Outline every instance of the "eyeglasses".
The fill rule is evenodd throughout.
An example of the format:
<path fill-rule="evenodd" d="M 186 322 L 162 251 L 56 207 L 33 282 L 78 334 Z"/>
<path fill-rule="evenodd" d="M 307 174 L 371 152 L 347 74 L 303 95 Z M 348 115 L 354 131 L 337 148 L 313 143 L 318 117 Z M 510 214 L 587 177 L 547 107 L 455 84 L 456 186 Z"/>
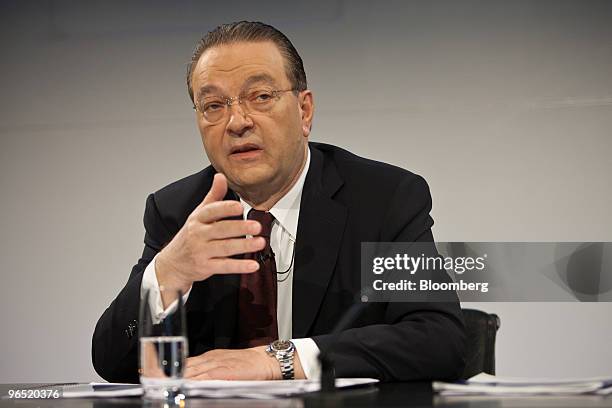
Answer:
<path fill-rule="evenodd" d="M 209 123 L 215 123 L 220 121 L 227 117 L 230 106 L 236 103 L 241 104 L 245 113 L 267 113 L 272 109 L 283 93 L 295 91 L 294 89 L 282 90 L 275 90 L 267 88 L 252 88 L 235 97 L 217 96 L 208 96 L 198 100 L 193 108 L 195 111 L 200 112 Z"/>

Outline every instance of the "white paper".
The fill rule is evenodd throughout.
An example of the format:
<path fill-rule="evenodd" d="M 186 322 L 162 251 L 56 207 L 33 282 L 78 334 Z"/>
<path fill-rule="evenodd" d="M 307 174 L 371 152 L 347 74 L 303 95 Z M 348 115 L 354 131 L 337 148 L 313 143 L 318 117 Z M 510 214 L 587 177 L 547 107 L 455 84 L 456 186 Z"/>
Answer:
<path fill-rule="evenodd" d="M 107 383 L 92 383 L 88 384 L 82 384 L 62 387 L 62 398 L 69 398 L 112 397 L 116 397 L 139 396 L 143 394 L 142 388 L 137 384 Z"/>
<path fill-rule="evenodd" d="M 283 396 L 288 396 L 311 392 L 315 392 L 320 390 L 320 382 L 317 380 L 289 380 L 267 381 L 232 381 L 211 380 L 207 381 L 188 381 L 185 385 L 186 394 L 189 396 L 197 396 L 213 398 L 230 398 L 235 397 L 265 399 Z M 368 378 L 340 378 L 336 380 L 336 388 L 342 388 L 377 383 L 379 380 Z"/>
<path fill-rule="evenodd" d="M 454 395 L 493 395 L 520 396 L 553 395 L 565 396 L 570 395 L 593 394 L 606 395 L 612 393 L 612 377 L 569 378 L 565 379 L 537 378 L 498 377 L 482 373 L 469 379 L 464 383 L 433 382 L 433 390 L 445 396 Z"/>
<path fill-rule="evenodd" d="M 552 385 L 575 384 L 579 384 L 601 382 L 612 381 L 612 377 L 597 377 L 575 378 L 545 378 L 506 377 L 496 376 L 484 373 L 481 373 L 467 380 L 471 384 L 488 384 L 511 385 Z"/>
<path fill-rule="evenodd" d="M 186 380 L 184 386 L 185 394 L 189 397 L 230 398 L 242 398 L 267 399 L 318 391 L 320 387 L 319 380 L 290 380 L 268 381 L 228 381 L 220 380 L 200 381 Z M 64 398 L 118 397 L 141 396 L 143 391 L 141 386 L 132 384 L 110 383 L 91 383 L 62 387 Z M 336 382 L 336 388 L 342 388 L 376 383 L 379 380 L 368 378 L 338 378 Z"/>

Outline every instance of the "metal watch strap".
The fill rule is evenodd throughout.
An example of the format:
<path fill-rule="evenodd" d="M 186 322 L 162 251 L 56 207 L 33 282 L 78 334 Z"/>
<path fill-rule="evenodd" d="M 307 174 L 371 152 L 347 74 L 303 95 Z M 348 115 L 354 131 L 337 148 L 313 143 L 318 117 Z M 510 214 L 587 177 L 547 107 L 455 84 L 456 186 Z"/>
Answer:
<path fill-rule="evenodd" d="M 266 352 L 272 357 L 276 358 L 279 364 L 283 380 L 291 380 L 295 378 L 294 367 L 294 360 L 295 346 L 291 341 L 285 340 L 275 340 L 266 347 Z"/>
<path fill-rule="evenodd" d="M 276 353 L 276 357 L 279 363 L 283 379 L 284 380 L 291 380 L 295 378 L 294 371 L 294 364 L 293 351 L 287 353 Z"/>

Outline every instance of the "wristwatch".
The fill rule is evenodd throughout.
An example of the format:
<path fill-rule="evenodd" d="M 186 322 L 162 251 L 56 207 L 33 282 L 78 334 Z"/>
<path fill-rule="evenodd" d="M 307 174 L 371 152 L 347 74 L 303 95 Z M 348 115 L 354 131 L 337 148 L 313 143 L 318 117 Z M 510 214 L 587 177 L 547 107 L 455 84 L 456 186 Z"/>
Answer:
<path fill-rule="evenodd" d="M 271 357 L 275 357 L 279 363 L 283 380 L 291 380 L 295 378 L 294 371 L 294 358 L 295 346 L 290 340 L 275 340 L 267 346 L 266 351 Z"/>

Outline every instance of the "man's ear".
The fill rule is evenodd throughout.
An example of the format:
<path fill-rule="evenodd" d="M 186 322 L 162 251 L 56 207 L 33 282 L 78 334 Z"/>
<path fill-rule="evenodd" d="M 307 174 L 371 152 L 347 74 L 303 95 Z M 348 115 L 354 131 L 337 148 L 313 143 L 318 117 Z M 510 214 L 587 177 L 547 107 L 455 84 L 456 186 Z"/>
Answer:
<path fill-rule="evenodd" d="M 299 93 L 298 100 L 301 114 L 302 130 L 305 137 L 309 136 L 312 126 L 312 122 L 314 114 L 314 101 L 312 92 L 310 90 L 306 90 Z"/>

